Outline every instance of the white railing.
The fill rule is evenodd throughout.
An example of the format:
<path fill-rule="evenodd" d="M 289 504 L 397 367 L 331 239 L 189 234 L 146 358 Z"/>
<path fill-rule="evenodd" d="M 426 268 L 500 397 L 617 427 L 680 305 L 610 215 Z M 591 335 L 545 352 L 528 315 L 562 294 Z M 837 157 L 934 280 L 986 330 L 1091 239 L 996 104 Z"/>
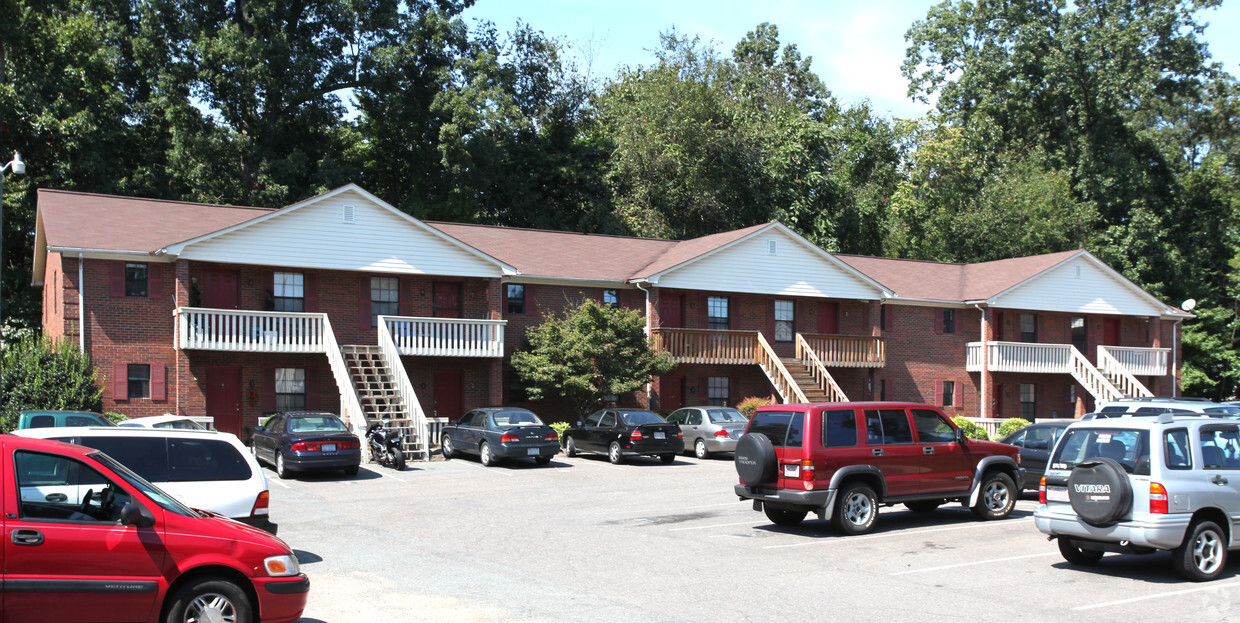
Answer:
<path fill-rule="evenodd" d="M 1168 360 L 1170 349 L 1162 348 L 1144 348 L 1109 346 L 1098 346 L 1101 365 L 1101 355 L 1104 351 L 1113 358 L 1130 374 L 1136 376 L 1165 376 L 1168 372 Z"/>
<path fill-rule="evenodd" d="M 397 389 L 403 405 L 419 438 L 418 446 L 422 453 L 424 460 L 430 460 L 430 433 L 426 417 L 402 362 L 400 358 L 401 354 L 390 331 L 391 317 L 379 315 L 378 341 L 384 362 L 390 370 L 396 382 Z"/>
<path fill-rule="evenodd" d="M 798 333 L 796 337 L 796 350 L 797 358 L 805 364 L 816 382 L 825 392 L 830 402 L 849 402 L 848 398 L 832 377 L 814 350 L 802 334 Z"/>
<path fill-rule="evenodd" d="M 307 353 L 324 352 L 324 328 L 327 323 L 327 315 L 319 313 L 271 312 L 181 307 L 174 310 L 178 344 L 181 349 L 250 352 Z"/>
<path fill-rule="evenodd" d="M 758 346 L 755 353 L 756 362 L 765 373 L 776 389 L 785 403 L 804 403 L 809 401 L 801 389 L 760 332 L 755 332 Z"/>
<path fill-rule="evenodd" d="M 367 422 L 350 375 L 346 361 L 329 322 L 325 321 L 323 325 L 323 342 L 333 376 L 338 388 L 340 396 L 341 416 L 344 421 L 348 422 L 362 442 L 362 451 L 365 458 L 369 461 L 369 452 L 365 437 Z"/>
<path fill-rule="evenodd" d="M 1130 373 L 1127 368 L 1107 351 L 1105 346 L 1098 346 L 1098 369 L 1115 383 L 1117 387 L 1124 397 L 1153 396 L 1152 392 Z"/>
<path fill-rule="evenodd" d="M 383 316 L 395 347 L 401 355 L 427 356 L 502 357 L 504 353 L 504 331 L 506 320 L 485 320 L 415 317 Z"/>
<path fill-rule="evenodd" d="M 1097 401 L 1112 401 L 1123 397 L 1122 392 L 1079 352 L 1073 347 L 1069 347 L 1072 366 L 1071 374 Z"/>
<path fill-rule="evenodd" d="M 1045 344 L 995 341 L 986 343 L 988 369 L 992 372 L 1067 373 L 1072 373 L 1073 346 L 1069 344 Z M 967 354 L 966 367 L 967 371 L 982 371 L 982 342 L 972 342 L 967 344 Z"/>

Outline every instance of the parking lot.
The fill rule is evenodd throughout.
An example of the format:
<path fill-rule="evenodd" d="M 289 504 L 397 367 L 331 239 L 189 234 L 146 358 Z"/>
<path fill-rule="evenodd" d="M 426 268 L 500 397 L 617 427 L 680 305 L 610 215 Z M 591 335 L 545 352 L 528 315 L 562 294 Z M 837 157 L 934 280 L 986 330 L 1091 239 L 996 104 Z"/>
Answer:
<path fill-rule="evenodd" d="M 546 467 L 518 463 L 485 468 L 472 459 L 412 463 L 403 473 L 366 464 L 356 478 L 331 473 L 282 481 L 269 471 L 272 517 L 311 579 L 310 599 L 302 622 L 401 621 L 787 621 L 794 620 L 905 621 L 991 620 L 1118 621 L 1189 618 L 1194 621 L 1234 620 L 1240 613 L 1240 563 L 1231 563 L 1221 579 L 1204 585 L 1184 582 L 1171 572 L 1168 553 L 1145 556 L 1107 555 L 1095 568 L 1070 567 L 1032 523 L 1035 500 L 1026 495 L 1008 520 L 982 523 L 956 504 L 922 516 L 898 506 L 883 509 L 873 534 L 845 538 L 815 518 L 794 529 L 778 527 L 730 493 L 736 478 L 730 459 L 679 458 L 672 466 L 641 458 L 616 467 L 598 456 L 558 457 Z"/>

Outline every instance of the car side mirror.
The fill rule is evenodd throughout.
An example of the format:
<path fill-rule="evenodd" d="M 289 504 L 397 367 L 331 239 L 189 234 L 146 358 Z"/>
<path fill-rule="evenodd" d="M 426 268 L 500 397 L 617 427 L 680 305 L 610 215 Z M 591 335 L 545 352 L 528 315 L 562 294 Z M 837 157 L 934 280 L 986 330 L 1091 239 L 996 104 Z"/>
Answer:
<path fill-rule="evenodd" d="M 962 429 L 957 428 L 955 431 L 955 438 L 956 442 L 963 445 L 967 445 L 968 438 L 965 433 Z"/>
<path fill-rule="evenodd" d="M 131 502 L 126 504 L 121 510 L 120 519 L 120 524 L 126 526 L 134 526 L 138 528 L 152 527 L 155 523 L 155 517 L 149 510 L 140 505 Z"/>
<path fill-rule="evenodd" d="M 253 432 L 257 433 L 261 433 L 266 431 L 265 427 L 260 425 L 261 426 L 255 426 L 253 430 Z"/>

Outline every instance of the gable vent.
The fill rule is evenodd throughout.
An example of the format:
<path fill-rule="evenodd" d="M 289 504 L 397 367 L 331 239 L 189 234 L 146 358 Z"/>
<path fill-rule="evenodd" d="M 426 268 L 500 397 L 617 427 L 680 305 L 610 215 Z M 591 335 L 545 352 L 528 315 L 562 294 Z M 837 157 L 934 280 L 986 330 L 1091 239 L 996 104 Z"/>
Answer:
<path fill-rule="evenodd" d="M 768 255 L 777 255 L 777 240 L 768 240 Z"/>
<path fill-rule="evenodd" d="M 1078 266 L 1075 267 L 1075 278 L 1080 279 L 1082 276 L 1082 267 L 1078 265 Z"/>
<path fill-rule="evenodd" d="M 355 206 L 346 204 L 342 206 L 342 223 L 356 223 L 356 215 Z"/>

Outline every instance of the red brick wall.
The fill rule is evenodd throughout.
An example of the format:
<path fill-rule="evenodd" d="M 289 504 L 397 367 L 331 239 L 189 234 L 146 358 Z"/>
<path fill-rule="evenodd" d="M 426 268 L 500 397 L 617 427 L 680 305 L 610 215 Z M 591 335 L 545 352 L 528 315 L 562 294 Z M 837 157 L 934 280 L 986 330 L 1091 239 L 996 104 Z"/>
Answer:
<path fill-rule="evenodd" d="M 886 346 L 886 366 L 875 371 L 874 399 L 879 400 L 882 382 L 886 381 L 886 400 L 921 402 L 938 405 L 942 402 L 936 396 L 936 382 L 950 381 L 963 386 L 963 406 L 948 407 L 944 410 L 950 418 L 958 415 L 975 416 L 979 413 L 979 374 L 966 372 L 966 343 L 979 340 L 979 312 L 974 309 L 955 309 L 955 334 L 938 333 L 936 317 L 942 316 L 943 308 L 896 305 L 887 305 L 892 330 L 882 331 Z"/>

